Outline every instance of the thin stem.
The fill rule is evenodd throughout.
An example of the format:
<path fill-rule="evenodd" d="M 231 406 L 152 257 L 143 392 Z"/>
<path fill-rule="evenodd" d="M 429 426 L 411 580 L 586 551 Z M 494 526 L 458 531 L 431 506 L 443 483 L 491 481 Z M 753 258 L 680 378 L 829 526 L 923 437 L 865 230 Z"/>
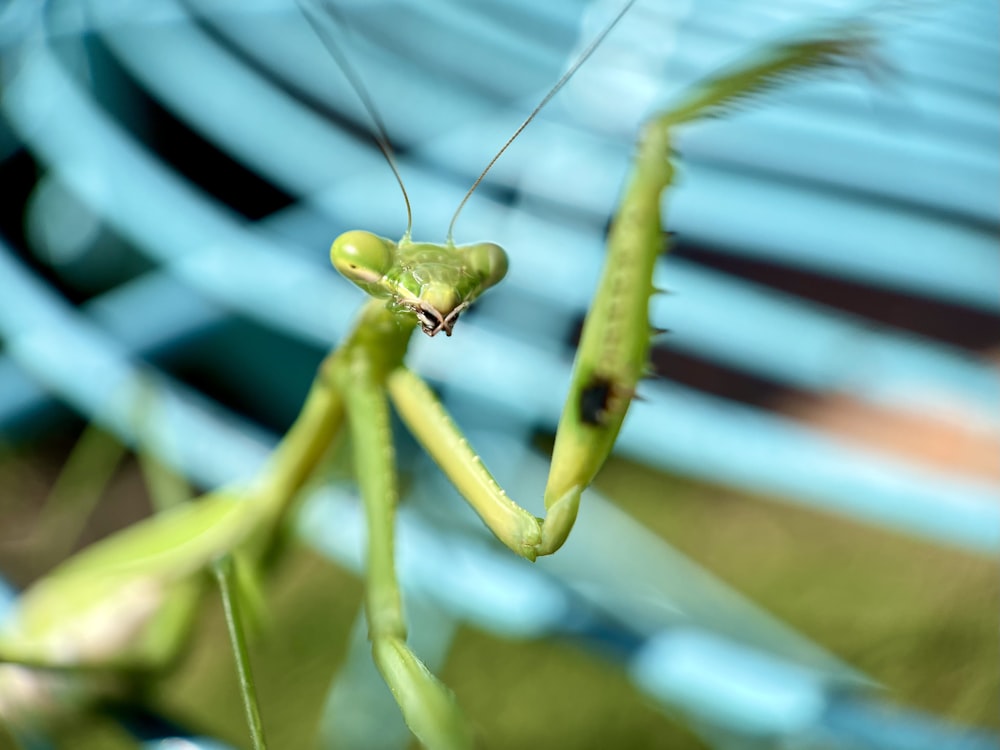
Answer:
<path fill-rule="evenodd" d="M 235 571 L 232 555 L 226 555 L 214 563 L 213 572 L 217 580 L 224 609 L 227 626 L 236 664 L 245 711 L 254 750 L 266 750 L 266 745 L 256 689 L 251 667 L 248 645 L 239 605 L 238 592 L 234 590 Z"/>

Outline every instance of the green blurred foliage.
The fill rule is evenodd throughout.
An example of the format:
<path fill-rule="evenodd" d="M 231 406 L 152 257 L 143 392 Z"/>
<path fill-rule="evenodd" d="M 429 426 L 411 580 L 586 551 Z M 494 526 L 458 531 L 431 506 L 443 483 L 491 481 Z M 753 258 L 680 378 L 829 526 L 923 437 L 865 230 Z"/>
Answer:
<path fill-rule="evenodd" d="M 671 477 L 616 459 L 599 476 L 598 487 L 635 518 L 756 602 L 863 671 L 883 686 L 886 701 L 934 713 L 960 724 L 999 728 L 995 697 L 1000 691 L 1000 647 L 995 634 L 1000 590 L 994 560 L 938 547 L 782 502 Z M 476 726 L 484 747 L 536 746 L 578 748 L 704 748 L 677 717 L 670 717 L 637 691 L 616 662 L 565 640 L 508 641 L 467 628 L 460 629 L 442 675 Z M 348 636 L 362 601 L 359 579 L 294 543 L 267 582 L 268 617 L 252 653 L 268 732 L 274 747 L 312 748 L 327 690 L 346 651 Z M 245 724 L 218 596 L 208 594 L 187 651 L 166 678 L 150 686 L 150 705 L 168 718 L 241 747 L 247 744 Z M 0 548 L 0 563 L 21 582 L 44 571 L 43 557 L 31 557 L 26 568 L 21 542 L 69 449 L 59 439 L 9 453 L 0 459 L 0 509 L 7 532 Z M 109 485 L 97 514 L 88 523 L 83 539 L 92 539 L 134 519 L 147 505 L 136 462 L 130 460 Z M 103 720 L 70 723 L 60 732 L 78 747 L 128 746 L 120 732 Z"/>

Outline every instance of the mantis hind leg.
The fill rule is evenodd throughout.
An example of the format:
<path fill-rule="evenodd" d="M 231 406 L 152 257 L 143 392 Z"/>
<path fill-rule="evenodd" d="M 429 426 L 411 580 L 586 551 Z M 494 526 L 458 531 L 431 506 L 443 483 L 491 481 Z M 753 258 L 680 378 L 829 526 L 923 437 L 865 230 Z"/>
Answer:
<path fill-rule="evenodd" d="M 396 473 L 387 399 L 384 388 L 372 374 L 361 354 L 345 364 L 337 379 L 344 393 L 357 473 L 366 514 L 367 542 L 365 607 L 375 663 L 400 707 L 407 725 L 423 744 L 430 748 L 458 749 L 472 747 L 471 733 L 449 689 L 435 677 L 408 647 L 400 591 L 394 565 L 394 525 L 397 500 Z"/>

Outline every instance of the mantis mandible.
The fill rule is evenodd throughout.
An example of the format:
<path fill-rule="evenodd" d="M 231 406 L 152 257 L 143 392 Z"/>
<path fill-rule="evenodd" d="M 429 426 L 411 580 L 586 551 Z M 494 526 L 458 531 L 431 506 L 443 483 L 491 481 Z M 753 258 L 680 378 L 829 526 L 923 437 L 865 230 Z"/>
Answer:
<path fill-rule="evenodd" d="M 672 141 L 677 128 L 700 117 L 715 116 L 797 72 L 841 66 L 863 56 L 869 40 L 854 27 L 843 27 L 769 47 L 755 58 L 703 80 L 676 104 L 648 121 L 639 135 L 633 165 L 609 233 L 607 257 L 593 304 L 586 318 L 556 438 L 544 499 L 545 517 L 537 518 L 510 499 L 484 466 L 428 385 L 405 365 L 406 348 L 415 331 L 450 336 L 462 313 L 506 275 L 506 251 L 490 242 L 456 246 L 451 237 L 460 211 L 493 163 L 578 68 L 636 0 L 629 0 L 616 18 L 570 68 L 491 161 L 459 205 L 444 244 L 417 242 L 410 237 L 410 206 L 404 190 L 409 226 L 398 242 L 363 231 L 349 231 L 334 240 L 330 254 L 335 268 L 372 298 L 364 305 L 352 334 L 324 359 L 298 418 L 257 480 L 249 487 L 224 488 L 150 518 L 79 553 L 24 594 L 15 618 L 0 636 L 0 661 L 44 670 L 155 669 L 169 661 L 180 648 L 207 570 L 213 570 L 220 584 L 241 676 L 251 674 L 240 608 L 255 597 L 253 589 L 277 529 L 341 430 L 348 429 L 367 520 L 366 613 L 374 659 L 414 735 L 429 748 L 471 747 L 472 735 L 450 692 L 409 649 L 394 561 L 394 514 L 398 495 L 390 422 L 390 405 L 496 537 L 514 552 L 530 561 L 557 551 L 571 531 L 584 492 L 609 455 L 646 367 L 651 334 L 647 316 L 653 267 L 664 246 L 661 210 L 662 194 L 673 182 Z M 326 41 L 377 125 L 377 140 L 398 180 L 399 176 L 377 115 L 361 83 L 335 47 Z M 250 676 L 242 682 L 254 746 L 265 746 Z M 0 701 L 0 716 L 14 710 Z"/>

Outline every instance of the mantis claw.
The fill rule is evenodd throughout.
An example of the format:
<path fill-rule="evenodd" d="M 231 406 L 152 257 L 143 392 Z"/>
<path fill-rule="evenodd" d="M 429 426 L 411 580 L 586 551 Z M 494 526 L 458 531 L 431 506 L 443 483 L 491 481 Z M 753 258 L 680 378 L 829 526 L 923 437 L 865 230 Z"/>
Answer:
<path fill-rule="evenodd" d="M 542 537 L 536 551 L 539 556 L 552 554 L 564 544 L 575 522 L 583 489 L 582 485 L 576 485 L 571 488 L 548 507 L 546 516 L 542 524 Z"/>
<path fill-rule="evenodd" d="M 445 750 L 462 750 L 473 746 L 472 732 L 458 707 L 453 694 L 443 683 L 434 676 L 401 639 L 393 637 L 376 637 L 372 642 L 374 661 L 400 707 L 407 725 L 426 747 Z"/>

